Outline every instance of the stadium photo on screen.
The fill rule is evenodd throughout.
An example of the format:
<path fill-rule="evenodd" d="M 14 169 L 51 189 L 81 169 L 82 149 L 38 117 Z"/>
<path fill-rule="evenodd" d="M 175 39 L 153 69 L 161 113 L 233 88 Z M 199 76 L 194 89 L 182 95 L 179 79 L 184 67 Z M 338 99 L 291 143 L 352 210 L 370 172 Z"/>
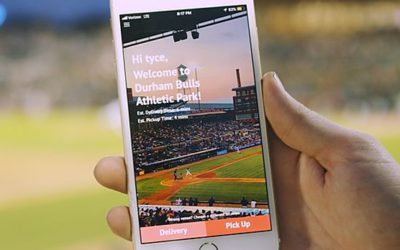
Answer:
<path fill-rule="evenodd" d="M 204 9 L 184 11 L 153 13 L 142 15 L 121 16 L 127 84 L 127 92 L 131 130 L 132 150 L 134 163 L 140 224 L 143 242 L 151 242 L 203 236 L 184 232 L 182 236 L 171 236 L 171 225 L 184 225 L 207 222 L 233 223 L 236 218 L 246 218 L 253 221 L 252 228 L 229 232 L 213 232 L 207 229 L 207 236 L 270 230 L 268 198 L 264 165 L 261 132 L 247 13 L 245 5 L 239 7 Z M 132 32 L 138 26 L 142 32 Z M 125 20 L 139 20 L 128 24 Z M 159 20 L 171 20 L 167 24 Z M 168 237 L 154 237 L 155 234 Z"/>

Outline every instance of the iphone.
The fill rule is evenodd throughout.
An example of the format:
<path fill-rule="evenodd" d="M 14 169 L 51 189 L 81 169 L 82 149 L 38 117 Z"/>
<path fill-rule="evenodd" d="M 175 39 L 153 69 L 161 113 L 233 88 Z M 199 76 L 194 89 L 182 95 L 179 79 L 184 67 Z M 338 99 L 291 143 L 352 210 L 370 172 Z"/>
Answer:
<path fill-rule="evenodd" d="M 279 248 L 279 241 L 269 159 L 266 124 L 262 102 L 261 83 L 261 74 L 254 6 L 252 0 L 171 0 L 167 1 L 153 0 L 140 1 L 130 0 L 111 0 L 112 26 L 116 51 L 116 59 L 126 164 L 128 176 L 133 245 L 136 250 L 240 250 L 244 249 L 261 250 L 275 250 Z"/>

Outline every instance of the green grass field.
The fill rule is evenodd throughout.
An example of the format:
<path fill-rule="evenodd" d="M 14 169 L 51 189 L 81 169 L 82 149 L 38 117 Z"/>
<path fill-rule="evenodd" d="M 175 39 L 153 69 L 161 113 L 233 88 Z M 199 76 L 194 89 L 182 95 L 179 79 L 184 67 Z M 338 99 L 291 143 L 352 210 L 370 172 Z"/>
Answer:
<path fill-rule="evenodd" d="M 261 155 L 257 155 L 252 157 L 233 164 L 220 169 L 216 170 L 217 177 L 226 178 L 264 178 L 265 176 L 265 171 L 263 165 L 263 156 Z"/>
<path fill-rule="evenodd" d="M 162 190 L 166 188 L 160 184 L 162 183 L 159 183 L 163 180 L 160 178 L 153 178 L 149 179 L 145 179 L 137 182 L 137 186 L 138 194 L 139 198 L 142 199 L 147 197 L 155 193 L 162 191 Z"/>
<path fill-rule="evenodd" d="M 190 167 L 190 170 L 193 174 L 208 170 L 209 169 L 213 167 L 221 165 L 231 161 L 233 161 L 246 156 L 257 152 L 261 150 L 258 146 L 253 148 L 247 149 L 242 151 L 241 154 L 233 153 L 226 155 L 222 157 L 212 158 L 208 160 L 205 160 L 201 162 L 194 164 Z M 184 169 L 178 171 L 178 174 L 183 174 L 183 176 L 186 172 L 186 170 Z"/>
<path fill-rule="evenodd" d="M 254 155 L 249 158 L 227 166 L 216 171 L 217 176 L 223 178 L 262 178 L 264 175 L 264 170 L 262 166 L 262 155 Z M 239 154 L 235 152 L 226 155 L 205 160 L 195 164 L 190 167 L 191 173 L 198 173 L 223 164 L 248 156 L 260 151 L 261 147 L 255 147 L 244 150 Z M 163 178 L 156 178 L 154 179 L 145 179 L 138 181 L 137 187 L 140 198 L 145 198 L 166 188 L 160 184 Z M 241 190 L 235 188 L 236 195 L 233 190 L 228 196 L 230 200 L 237 200 L 238 197 L 242 198 Z M 196 192 L 193 196 L 196 197 L 200 197 L 197 195 L 203 192 L 206 197 L 211 192 L 215 190 L 202 190 L 200 185 L 195 188 Z M 182 169 L 178 171 L 178 174 L 185 175 L 187 169 Z M 230 186 L 224 184 L 224 188 Z M 172 174 L 172 169 L 169 174 Z M 265 191 L 263 191 L 264 195 L 265 198 Z M 242 187 L 246 185 L 241 184 Z M 209 188 L 206 185 L 205 188 Z"/>
<path fill-rule="evenodd" d="M 183 188 L 171 198 L 171 202 L 178 197 L 184 198 L 195 197 L 202 201 L 207 201 L 212 195 L 217 201 L 229 204 L 230 203 L 239 203 L 243 197 L 250 199 L 254 199 L 260 202 L 266 202 L 267 198 L 266 187 L 264 183 L 245 183 L 206 182 L 202 183 L 190 185 Z M 201 169 L 203 171 L 230 161 L 239 159 L 243 157 L 250 156 L 250 158 L 244 159 L 226 166 L 215 171 L 217 177 L 224 178 L 261 178 L 265 177 L 262 159 L 262 155 L 257 155 L 249 156 L 252 154 L 260 151 L 261 147 L 256 147 L 244 150 L 240 154 L 235 152 L 221 157 L 217 157 L 195 165 L 192 169 L 197 170 Z"/>
<path fill-rule="evenodd" d="M 261 183 L 232 183 L 207 182 L 203 183 L 195 184 L 182 188 L 177 194 L 170 199 L 173 201 L 178 197 L 182 198 L 185 197 L 187 198 L 192 197 L 198 198 L 198 200 L 203 202 L 207 201 L 212 195 L 216 201 L 227 203 L 240 203 L 242 197 L 246 197 L 249 200 L 254 199 L 260 202 L 266 202 L 267 199 L 266 188 L 265 184 Z"/>

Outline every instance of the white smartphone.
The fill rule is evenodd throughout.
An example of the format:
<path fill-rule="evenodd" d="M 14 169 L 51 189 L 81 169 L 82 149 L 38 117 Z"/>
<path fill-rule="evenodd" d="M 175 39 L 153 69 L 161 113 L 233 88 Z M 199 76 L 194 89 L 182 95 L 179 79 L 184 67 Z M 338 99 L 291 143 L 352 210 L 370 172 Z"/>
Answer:
<path fill-rule="evenodd" d="M 140 1 L 128 0 L 111 0 L 112 24 L 115 46 L 126 162 L 128 175 L 133 244 L 136 250 L 204 250 L 211 249 L 234 250 L 250 249 L 255 250 L 275 250 L 279 248 L 279 242 L 269 159 L 269 153 L 261 90 L 261 74 L 254 6 L 252 0 L 171 0 L 167 1 L 153 0 Z"/>

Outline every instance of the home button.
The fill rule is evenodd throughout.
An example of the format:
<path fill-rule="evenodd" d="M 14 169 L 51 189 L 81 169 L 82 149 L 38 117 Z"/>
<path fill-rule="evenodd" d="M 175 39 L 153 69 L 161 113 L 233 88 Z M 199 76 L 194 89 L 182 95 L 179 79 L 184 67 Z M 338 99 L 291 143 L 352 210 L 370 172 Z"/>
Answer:
<path fill-rule="evenodd" d="M 200 246 L 199 250 L 218 250 L 218 248 L 215 244 L 211 243 L 204 243 L 204 244 Z"/>

